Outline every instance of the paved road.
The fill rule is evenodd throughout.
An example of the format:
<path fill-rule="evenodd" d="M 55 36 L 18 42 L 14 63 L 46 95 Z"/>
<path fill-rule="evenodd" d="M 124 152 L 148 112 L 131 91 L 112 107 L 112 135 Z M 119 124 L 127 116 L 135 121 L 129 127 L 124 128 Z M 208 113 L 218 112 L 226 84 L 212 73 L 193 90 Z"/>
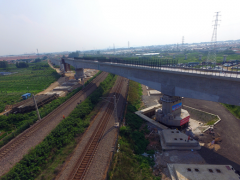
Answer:
<path fill-rule="evenodd" d="M 207 163 L 212 164 L 230 164 L 236 169 L 240 171 L 240 119 L 238 119 L 234 116 L 224 107 L 221 104 L 214 102 L 209 101 L 192 99 L 188 98 L 184 98 L 183 100 L 183 104 L 205 111 L 215 114 L 219 115 L 219 117 L 223 120 L 215 126 L 215 133 L 217 133 L 221 135 L 222 141 L 220 144 L 221 149 L 220 149 L 216 152 L 213 151 L 205 147 L 204 147 L 199 151 L 200 155 L 204 158 Z M 208 139 L 208 143 L 213 138 L 209 136 L 211 135 L 205 135 L 204 133 L 205 139 Z"/>

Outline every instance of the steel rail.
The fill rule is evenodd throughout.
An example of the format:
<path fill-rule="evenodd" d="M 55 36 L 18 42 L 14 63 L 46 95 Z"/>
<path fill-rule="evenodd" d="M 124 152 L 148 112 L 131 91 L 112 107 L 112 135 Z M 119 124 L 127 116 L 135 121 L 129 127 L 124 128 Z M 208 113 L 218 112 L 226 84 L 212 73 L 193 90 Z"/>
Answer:
<path fill-rule="evenodd" d="M 77 100 L 82 94 L 86 92 L 97 83 L 101 79 L 106 77 L 108 73 L 103 72 L 95 78 L 92 82 L 87 85 L 84 89 L 77 93 L 69 99 L 59 106 L 54 110 L 46 116 L 41 120 L 35 123 L 35 124 L 24 131 L 0 149 L 0 160 L 6 155 L 10 153 L 14 148 L 20 144 L 21 144 L 30 136 L 35 132 L 40 129 L 40 127 L 45 125 L 49 120 L 52 120 L 57 113 L 61 112 L 70 104 Z"/>
<path fill-rule="evenodd" d="M 75 166 L 72 171 L 71 176 L 68 178 L 72 180 L 79 179 L 84 179 L 85 175 L 86 175 L 87 171 L 90 166 L 96 152 L 99 144 L 107 125 L 109 121 L 112 116 L 114 109 L 112 102 L 113 104 L 113 99 L 111 99 L 106 108 L 106 110 L 102 116 L 99 124 L 95 130 L 87 144 L 84 149 L 83 153 L 79 158 Z M 117 100 L 119 100 L 121 89 L 122 91 L 122 86 L 124 82 L 124 78 L 121 77 L 119 81 L 120 81 L 120 83 L 116 82 L 117 84 L 117 86 L 115 90 L 115 93 L 117 93 Z M 110 98 L 112 96 L 111 94 Z"/>

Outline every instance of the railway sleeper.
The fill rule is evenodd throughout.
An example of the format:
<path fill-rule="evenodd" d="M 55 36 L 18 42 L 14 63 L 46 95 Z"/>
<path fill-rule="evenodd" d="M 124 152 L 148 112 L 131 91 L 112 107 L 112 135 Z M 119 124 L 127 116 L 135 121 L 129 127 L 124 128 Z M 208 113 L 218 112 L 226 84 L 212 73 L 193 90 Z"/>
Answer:
<path fill-rule="evenodd" d="M 81 175 L 77 175 L 79 176 L 74 177 L 74 179 L 79 179 L 83 176 Z"/>

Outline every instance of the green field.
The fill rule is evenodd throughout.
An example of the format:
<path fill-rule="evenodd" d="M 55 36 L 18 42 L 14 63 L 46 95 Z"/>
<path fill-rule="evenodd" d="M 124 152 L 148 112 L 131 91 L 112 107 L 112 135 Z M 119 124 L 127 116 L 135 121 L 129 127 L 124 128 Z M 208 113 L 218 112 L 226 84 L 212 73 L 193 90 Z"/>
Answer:
<path fill-rule="evenodd" d="M 57 80 L 60 76 L 56 73 L 56 71 L 49 67 L 46 61 L 42 61 L 44 62 L 36 63 L 30 63 L 28 68 L 18 68 L 13 64 L 9 65 L 9 69 L 1 69 L 0 67 L 0 72 L 18 72 L 15 74 L 4 76 L 0 76 L 0 111 L 1 113 L 4 109 L 6 105 L 13 104 L 19 101 L 21 101 L 21 95 L 27 93 L 27 92 L 36 94 L 37 93 L 42 91 L 47 88 L 50 84 Z"/>
<path fill-rule="evenodd" d="M 24 156 L 22 160 L 15 165 L 8 173 L 1 177 L 2 180 L 23 179 L 35 179 L 38 175 L 40 179 L 51 179 L 55 176 L 58 171 L 58 167 L 62 165 L 65 161 L 60 157 L 64 154 L 66 158 L 68 154 L 73 150 L 76 143 L 74 138 L 82 134 L 89 125 L 93 114 L 91 113 L 96 105 L 102 100 L 101 98 L 104 94 L 108 92 L 114 84 L 116 80 L 117 76 L 109 74 L 105 80 L 101 82 L 99 87 L 73 110 L 70 115 L 60 122 L 57 126 L 42 142 L 32 149 L 30 150 L 28 154 Z M 75 93 L 81 90 L 81 88 L 78 88 Z M 73 93 L 69 93 L 68 95 L 73 95 Z M 52 177 L 50 178 L 44 178 L 47 177 Z M 97 112 L 94 113 L 97 114 Z M 28 165 L 31 164 L 31 166 Z"/>
<path fill-rule="evenodd" d="M 225 104 L 221 104 L 228 109 L 236 118 L 240 119 L 240 106 Z"/>
<path fill-rule="evenodd" d="M 185 55 L 183 53 L 179 54 L 176 54 L 175 57 L 178 61 L 180 63 L 198 62 L 206 61 L 207 59 L 208 54 L 207 52 L 205 53 L 190 51 L 188 52 L 187 53 L 187 60 L 185 60 Z M 240 60 L 240 55 L 236 54 L 230 54 L 226 57 L 226 61 L 235 60 Z M 216 54 L 216 59 L 217 63 L 222 63 L 223 61 L 223 55 L 225 55 L 225 53 L 224 52 L 220 52 Z M 202 57 L 202 61 L 199 61 L 199 56 L 200 54 L 204 55 Z M 165 57 L 172 58 L 174 57 L 169 55 Z"/>

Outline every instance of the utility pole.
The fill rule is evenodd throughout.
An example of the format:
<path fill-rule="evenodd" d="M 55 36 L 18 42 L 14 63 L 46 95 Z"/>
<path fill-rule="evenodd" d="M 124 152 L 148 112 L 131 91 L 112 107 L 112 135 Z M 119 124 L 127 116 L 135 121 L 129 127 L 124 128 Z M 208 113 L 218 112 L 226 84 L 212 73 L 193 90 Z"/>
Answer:
<path fill-rule="evenodd" d="M 37 113 L 39 121 L 40 120 L 41 120 L 40 114 L 39 113 L 37 104 L 35 98 L 34 93 L 33 95 L 33 99 Z"/>
<path fill-rule="evenodd" d="M 39 58 L 38 48 L 37 50 L 36 48 L 38 57 Z"/>
<path fill-rule="evenodd" d="M 214 27 L 212 36 L 211 41 L 211 43 L 207 58 L 207 64 L 210 63 L 214 63 L 212 64 L 216 65 L 216 53 L 217 37 L 217 28 L 219 24 L 218 25 L 218 21 L 221 21 L 218 19 L 220 15 L 219 16 L 220 12 L 216 12 L 216 16 L 215 14 L 216 19 L 214 21 L 214 25 L 213 25 Z"/>
<path fill-rule="evenodd" d="M 182 49 L 184 45 L 184 35 L 182 38 Z"/>
<path fill-rule="evenodd" d="M 113 99 L 114 103 L 113 101 L 114 107 L 114 112 L 113 110 L 114 116 L 114 125 L 115 127 L 119 127 L 119 125 L 117 113 L 117 102 L 115 94 L 113 97 L 101 97 L 102 99 L 110 103 L 113 103 L 110 101 L 106 99 Z"/>
<path fill-rule="evenodd" d="M 115 127 L 119 127 L 119 124 L 117 114 L 117 106 L 116 97 L 114 94 L 114 111 L 115 123 L 114 125 Z"/>
<path fill-rule="evenodd" d="M 82 80 L 83 85 L 82 85 L 84 89 L 84 78 L 80 79 Z"/>

